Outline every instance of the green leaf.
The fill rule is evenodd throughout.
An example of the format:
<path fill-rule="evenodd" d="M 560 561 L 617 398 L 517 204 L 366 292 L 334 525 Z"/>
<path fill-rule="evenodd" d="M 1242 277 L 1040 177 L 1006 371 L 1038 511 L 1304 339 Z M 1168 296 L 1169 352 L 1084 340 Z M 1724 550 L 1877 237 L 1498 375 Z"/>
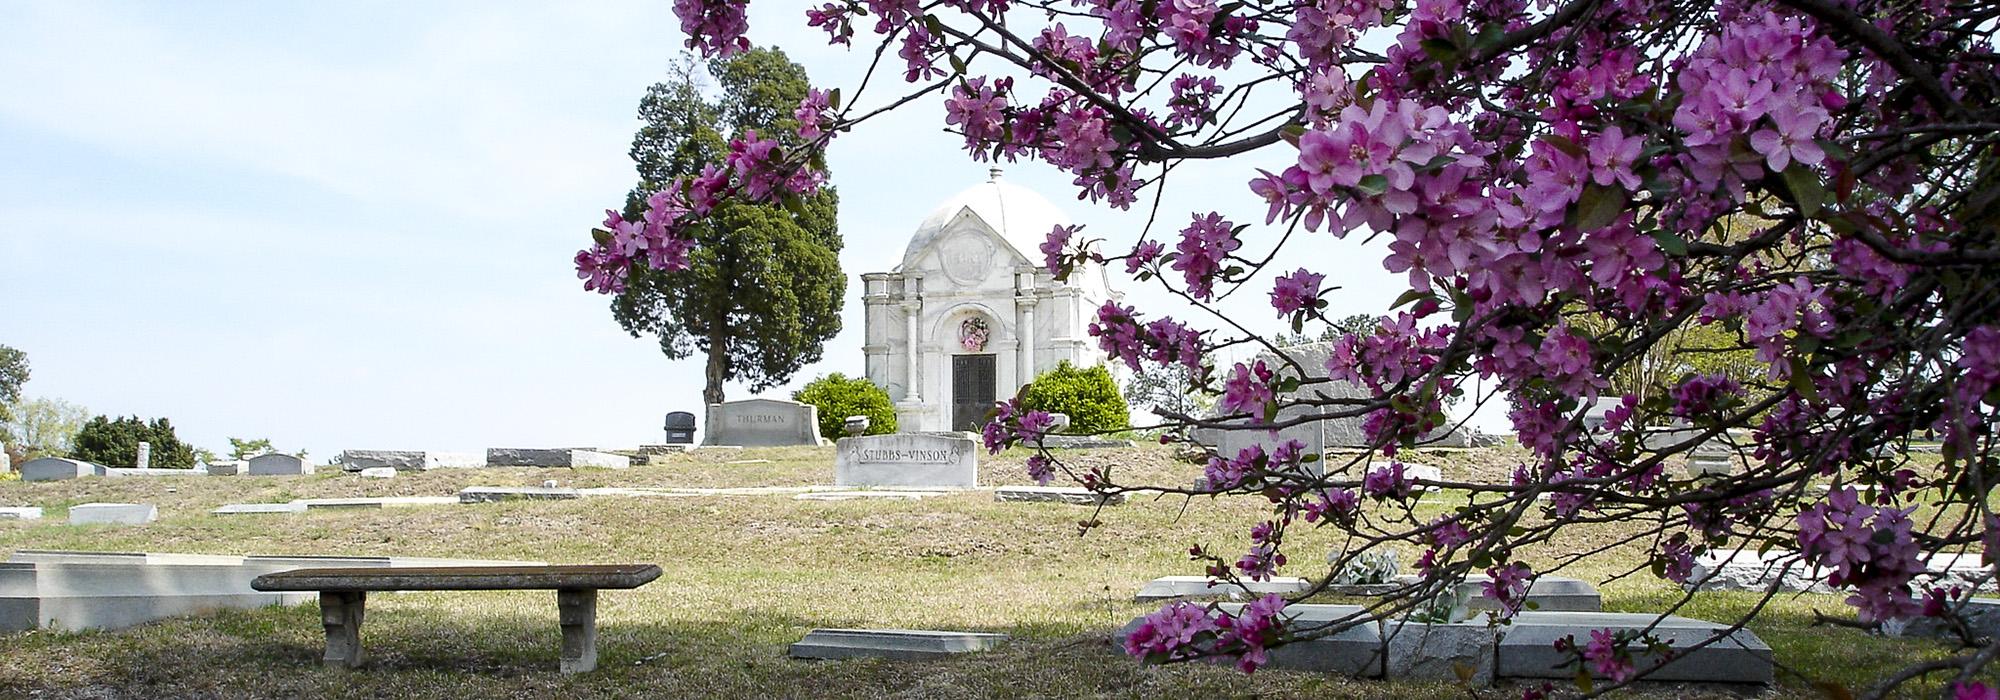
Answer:
<path fill-rule="evenodd" d="M 1791 193 L 1801 215 L 1808 217 L 1815 216 L 1825 201 L 1826 193 L 1818 175 L 1802 163 L 1795 163 L 1782 174 L 1787 188 Z"/>
<path fill-rule="evenodd" d="M 1357 184 L 1356 189 L 1370 196 L 1379 195 L 1386 191 L 1389 184 L 1386 176 L 1379 174 L 1372 174 L 1362 177 Z"/>
<path fill-rule="evenodd" d="M 1300 139 L 1305 130 L 1304 126 L 1299 124 L 1290 124 L 1278 130 L 1280 138 L 1297 148 Z"/>
<path fill-rule="evenodd" d="M 1617 186 L 1604 186 L 1593 183 L 1586 186 L 1579 200 L 1572 211 L 1575 227 L 1583 231 L 1590 231 L 1602 228 L 1611 223 L 1623 212 L 1628 202 L 1628 196 L 1623 189 Z"/>
<path fill-rule="evenodd" d="M 1651 235 L 1661 250 L 1671 256 L 1680 257 L 1686 256 L 1688 251 L 1687 243 L 1678 235 L 1670 231 L 1662 229 L 1653 231 Z"/>
<path fill-rule="evenodd" d="M 1820 399 L 1817 390 L 1802 356 L 1793 356 L 1788 358 L 1790 370 L 1789 385 L 1800 397 L 1814 403 Z"/>
<path fill-rule="evenodd" d="M 1411 289 L 1406 291 L 1396 299 L 1389 309 L 1392 310 L 1419 301 L 1426 299 L 1434 299 L 1435 295 L 1429 292 Z"/>
<path fill-rule="evenodd" d="M 836 87 L 830 90 L 827 95 L 828 106 L 830 110 L 839 110 L 841 106 L 841 89 Z"/>
<path fill-rule="evenodd" d="M 604 229 L 592 228 L 591 235 L 595 243 L 602 245 L 608 245 L 612 239 L 612 233 Z"/>
<path fill-rule="evenodd" d="M 1550 134 L 1542 136 L 1539 140 L 1573 157 L 1587 158 L 1587 152 L 1573 141 L 1560 135 Z"/>
<path fill-rule="evenodd" d="M 1423 39 L 1420 44 L 1423 51 L 1434 60 L 1442 64 L 1450 64 L 1456 62 L 1459 52 L 1459 47 L 1453 42 L 1447 39 L 1437 38 Z"/>
<path fill-rule="evenodd" d="M 953 68 L 955 73 L 959 75 L 963 75 L 968 71 L 965 62 L 955 53 L 947 54 L 949 63 Z"/>

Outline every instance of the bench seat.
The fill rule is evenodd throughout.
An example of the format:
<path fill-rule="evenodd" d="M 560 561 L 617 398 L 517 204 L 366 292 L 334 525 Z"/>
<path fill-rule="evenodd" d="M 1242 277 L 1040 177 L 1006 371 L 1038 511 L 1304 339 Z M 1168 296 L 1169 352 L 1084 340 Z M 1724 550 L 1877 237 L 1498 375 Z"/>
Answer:
<path fill-rule="evenodd" d="M 351 668 L 360 666 L 362 657 L 359 633 L 363 620 L 366 595 L 369 591 L 526 590 L 555 590 L 563 639 L 560 669 L 565 674 L 593 671 L 597 664 L 595 616 L 598 589 L 633 589 L 657 579 L 663 571 L 654 564 L 620 564 L 616 565 L 574 565 L 300 569 L 257 576 L 251 586 L 258 591 L 318 591 L 327 643 L 324 661 L 327 665 Z"/>

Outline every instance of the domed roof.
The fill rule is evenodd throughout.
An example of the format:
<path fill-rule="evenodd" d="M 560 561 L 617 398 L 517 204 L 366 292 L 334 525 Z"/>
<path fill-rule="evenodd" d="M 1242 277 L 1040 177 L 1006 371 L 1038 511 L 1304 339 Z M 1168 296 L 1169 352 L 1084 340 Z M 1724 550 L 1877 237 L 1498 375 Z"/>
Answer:
<path fill-rule="evenodd" d="M 961 212 L 968 210 L 1012 247 L 1016 253 L 1029 262 L 1039 265 L 1043 258 L 1040 247 L 1055 226 L 1072 224 L 1071 219 L 1051 202 L 1032 190 L 1004 181 L 999 168 L 989 169 L 989 179 L 959 192 L 932 210 L 914 232 L 906 248 L 902 262 L 904 269 L 912 266 L 920 255 L 949 231 Z M 1108 291 L 1101 268 L 1075 271 L 1072 280 L 1101 295 Z"/>
<path fill-rule="evenodd" d="M 1039 248 L 1053 227 L 1072 223 L 1066 215 L 1045 198 L 1031 190 L 1002 180 L 1000 168 L 989 170 L 989 180 L 963 190 L 935 208 L 916 229 L 905 251 L 903 262 L 907 266 L 946 230 L 963 210 L 969 209 L 1027 260 L 1037 262 L 1042 258 Z"/>

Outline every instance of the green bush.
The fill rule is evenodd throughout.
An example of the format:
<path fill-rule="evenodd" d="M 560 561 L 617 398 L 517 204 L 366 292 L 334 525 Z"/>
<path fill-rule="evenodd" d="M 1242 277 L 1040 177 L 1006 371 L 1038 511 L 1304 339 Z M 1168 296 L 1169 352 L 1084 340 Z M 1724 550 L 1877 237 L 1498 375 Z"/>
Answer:
<path fill-rule="evenodd" d="M 871 435 L 895 433 L 897 429 L 896 415 L 892 402 L 884 390 L 865 378 L 849 378 L 837 372 L 813 380 L 792 395 L 792 400 L 818 407 L 819 435 L 831 440 L 845 436 L 843 425 L 845 417 L 859 415 L 868 417 L 871 423 L 865 434 Z"/>
<path fill-rule="evenodd" d="M 136 417 L 112 419 L 100 415 L 87 422 L 77 434 L 70 457 L 109 467 L 129 467 L 136 463 L 138 442 L 150 443 L 150 468 L 193 468 L 195 454 L 190 446 L 178 440 L 169 421 L 164 418 L 156 419 L 149 424 Z"/>
<path fill-rule="evenodd" d="M 1020 399 L 1023 410 L 1035 410 L 1066 414 L 1070 419 L 1070 426 L 1062 432 L 1073 434 L 1098 434 L 1127 429 L 1130 425 L 1129 406 L 1107 369 L 1102 366 L 1080 369 L 1063 360 L 1057 368 L 1044 373 L 1022 389 Z"/>

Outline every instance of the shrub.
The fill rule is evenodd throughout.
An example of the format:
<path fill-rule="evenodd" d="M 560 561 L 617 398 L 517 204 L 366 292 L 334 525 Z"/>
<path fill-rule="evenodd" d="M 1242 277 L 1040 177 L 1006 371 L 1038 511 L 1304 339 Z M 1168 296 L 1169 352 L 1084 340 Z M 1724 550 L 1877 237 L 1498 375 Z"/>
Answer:
<path fill-rule="evenodd" d="M 895 433 L 897 429 L 896 415 L 892 402 L 884 390 L 865 378 L 849 378 L 837 372 L 813 380 L 792 395 L 793 400 L 816 406 L 818 410 L 819 434 L 828 439 L 837 439 L 845 435 L 843 424 L 846 417 L 856 415 L 867 416 L 871 423 L 865 434 L 871 435 Z"/>
<path fill-rule="evenodd" d="M 1129 406 L 1110 374 L 1102 365 L 1081 370 L 1064 360 L 1058 367 L 1039 376 L 1021 391 L 1022 410 L 1036 410 L 1066 414 L 1070 419 L 1070 426 L 1061 432 L 1076 434 L 1097 434 L 1127 429 L 1130 425 Z"/>
<path fill-rule="evenodd" d="M 71 458 L 87 461 L 110 467 L 124 467 L 136 464 L 138 442 L 150 442 L 150 466 L 156 468 L 193 468 L 194 456 L 192 448 L 178 439 L 169 421 L 163 417 L 147 423 L 135 416 L 115 419 L 100 415 L 86 423 L 76 437 Z"/>

